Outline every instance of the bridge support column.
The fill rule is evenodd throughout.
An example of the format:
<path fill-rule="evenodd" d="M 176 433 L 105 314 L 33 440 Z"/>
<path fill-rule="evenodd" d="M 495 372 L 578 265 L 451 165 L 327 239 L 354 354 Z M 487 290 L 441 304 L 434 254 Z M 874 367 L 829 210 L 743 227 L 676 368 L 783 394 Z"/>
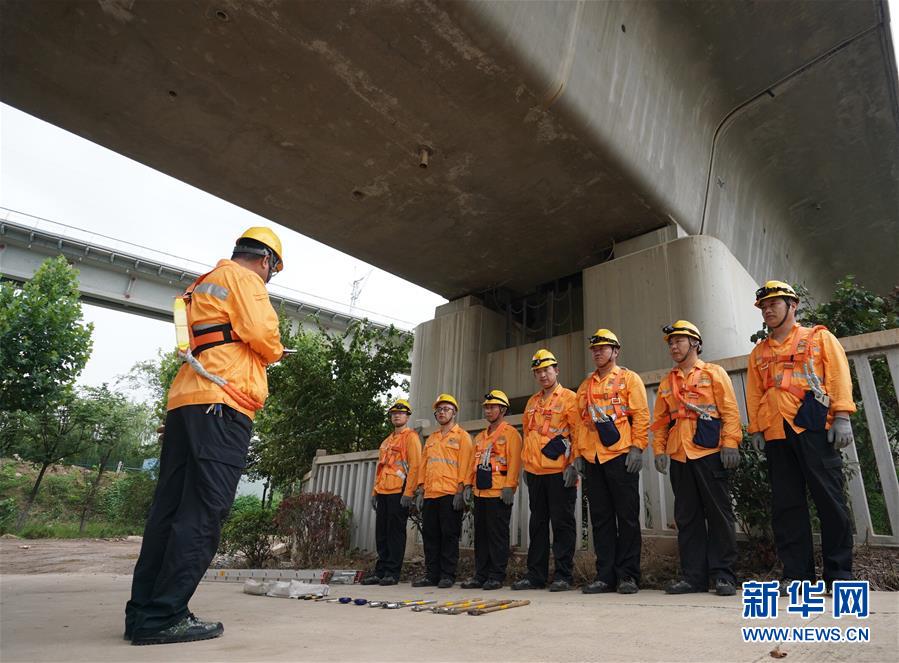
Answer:
<path fill-rule="evenodd" d="M 752 347 L 749 340 L 752 333 L 761 328 L 761 317 L 753 305 L 756 283 L 722 241 L 710 236 L 687 236 L 631 253 L 583 271 L 585 337 L 601 326 L 613 330 L 622 341 L 621 364 L 639 372 L 660 369 L 672 364 L 660 328 L 677 319 L 688 319 L 699 327 L 703 335 L 703 359 L 711 360 L 749 353 Z M 586 366 L 593 366 L 588 355 Z"/>
<path fill-rule="evenodd" d="M 477 298 L 468 296 L 452 301 L 437 308 L 434 319 L 418 325 L 415 330 L 412 357 L 411 402 L 414 411 L 413 418 L 415 422 L 423 419 L 432 424 L 431 406 L 435 397 L 442 392 L 452 393 L 460 403 L 459 422 L 481 418 L 481 404 L 486 382 L 487 354 L 503 347 L 505 336 L 505 321 L 501 315 L 484 307 Z"/>

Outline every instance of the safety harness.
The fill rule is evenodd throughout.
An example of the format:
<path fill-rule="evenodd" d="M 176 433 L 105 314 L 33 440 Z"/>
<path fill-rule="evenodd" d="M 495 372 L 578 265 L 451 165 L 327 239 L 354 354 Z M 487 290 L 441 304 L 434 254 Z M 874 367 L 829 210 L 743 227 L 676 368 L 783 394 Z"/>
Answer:
<path fill-rule="evenodd" d="M 794 374 L 804 378 L 812 391 L 819 396 L 826 393 L 815 371 L 812 359 L 808 357 L 813 336 L 818 331 L 827 329 L 822 325 L 817 325 L 811 328 L 803 327 L 798 328 L 789 354 L 777 355 L 773 352 L 768 339 L 765 340 L 760 356 L 760 370 L 765 372 L 765 389 L 777 388 L 789 392 L 801 401 L 804 397 L 807 390 L 793 383 Z M 807 372 L 796 374 L 794 370 L 798 364 Z M 777 379 L 777 365 L 782 365 L 782 372 L 780 380 Z"/>
<path fill-rule="evenodd" d="M 610 404 L 606 406 L 597 404 L 597 399 L 594 394 L 594 381 L 591 376 L 587 386 L 587 411 L 583 417 L 587 423 L 608 417 L 609 408 L 612 413 L 611 419 L 616 420 L 629 415 L 629 407 L 624 404 L 619 396 L 620 391 L 626 387 L 625 377 L 627 369 L 622 368 L 619 375 L 611 380 L 610 388 L 605 392 L 598 395 L 599 401 L 606 401 Z"/>
<path fill-rule="evenodd" d="M 690 376 L 682 383 L 677 369 L 670 371 L 670 381 L 673 395 L 678 403 L 678 409 L 669 415 L 673 424 L 676 419 L 686 419 L 695 420 L 700 418 L 707 419 L 712 419 L 711 412 L 716 410 L 715 404 L 697 404 L 689 402 L 685 395 L 685 391 L 694 394 L 698 398 L 702 398 L 702 394 L 698 389 L 695 382 L 691 383 Z M 701 369 L 696 372 L 697 380 Z"/>
<path fill-rule="evenodd" d="M 508 461 L 504 454 L 505 450 L 505 445 L 500 449 L 498 439 L 505 425 L 504 421 L 491 436 L 485 432 L 484 441 L 486 445 L 478 463 L 478 467 L 485 469 L 489 468 L 491 472 L 497 472 L 503 476 L 507 475 L 508 467 Z"/>
<path fill-rule="evenodd" d="M 409 467 L 407 460 L 407 448 L 405 442 L 406 433 L 405 431 L 397 435 L 395 433 L 390 436 L 397 438 L 389 443 L 385 452 L 383 461 L 379 460 L 376 471 L 376 475 L 380 475 L 383 469 L 389 473 L 391 473 L 403 480 L 405 488 L 405 482 L 407 478 Z"/>

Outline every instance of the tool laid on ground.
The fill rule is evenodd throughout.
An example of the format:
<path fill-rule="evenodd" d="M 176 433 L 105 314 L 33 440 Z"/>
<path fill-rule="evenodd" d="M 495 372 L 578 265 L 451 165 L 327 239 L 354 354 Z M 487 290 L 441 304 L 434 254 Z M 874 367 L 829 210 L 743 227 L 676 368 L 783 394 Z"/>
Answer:
<path fill-rule="evenodd" d="M 412 611 L 420 612 L 427 611 L 436 613 L 438 609 L 448 607 L 457 607 L 466 604 L 475 603 L 482 600 L 481 598 L 477 598 L 473 599 L 469 599 L 454 601 L 448 601 L 434 605 L 417 605 L 412 607 Z"/>
<path fill-rule="evenodd" d="M 420 600 L 418 601 L 412 601 L 390 602 L 383 605 L 384 608 L 389 609 L 398 609 L 413 606 L 422 606 L 437 603 L 437 600 Z"/>
<path fill-rule="evenodd" d="M 512 601 L 499 605 L 473 608 L 467 611 L 468 614 L 477 616 L 508 609 L 525 606 L 530 604 L 530 600 L 521 600 L 519 601 Z"/>
<path fill-rule="evenodd" d="M 449 607 L 438 609 L 436 614 L 444 614 L 455 615 L 464 613 L 471 609 L 482 609 L 512 602 L 508 599 L 502 599 L 498 600 L 492 600 L 484 601 L 467 605 L 461 605 L 454 607 Z"/>

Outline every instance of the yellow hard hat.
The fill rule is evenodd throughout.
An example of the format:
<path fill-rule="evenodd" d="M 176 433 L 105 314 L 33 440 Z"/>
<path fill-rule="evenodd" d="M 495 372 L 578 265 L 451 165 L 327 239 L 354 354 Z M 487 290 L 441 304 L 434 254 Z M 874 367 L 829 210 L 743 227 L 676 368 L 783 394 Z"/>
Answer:
<path fill-rule="evenodd" d="M 610 345 L 619 348 L 621 347 L 616 335 L 608 329 L 599 328 L 590 339 L 590 346 L 591 348 L 604 345 Z"/>
<path fill-rule="evenodd" d="M 550 366 L 557 365 L 558 363 L 554 355 L 548 349 L 539 349 L 532 358 L 531 364 L 532 370 L 543 368 Z"/>
<path fill-rule="evenodd" d="M 254 240 L 262 244 L 274 252 L 276 260 L 272 268 L 273 273 L 280 272 L 283 268 L 283 262 L 282 245 L 280 240 L 273 230 L 267 227 L 261 226 L 248 228 L 237 240 L 239 246 L 242 239 L 249 239 Z M 242 250 L 253 247 L 241 247 Z"/>
<path fill-rule="evenodd" d="M 483 405 L 498 405 L 506 407 L 507 409 L 511 406 L 508 397 L 503 391 L 496 389 L 489 391 L 484 397 Z"/>
<path fill-rule="evenodd" d="M 785 297 L 792 299 L 798 304 L 800 300 L 794 289 L 788 283 L 774 280 L 768 280 L 764 286 L 756 290 L 755 294 L 756 298 L 755 306 L 759 308 L 762 301 L 771 298 Z"/>
<path fill-rule="evenodd" d="M 411 416 L 412 412 L 411 407 L 409 403 L 406 399 L 398 399 L 388 408 L 388 414 L 394 412 L 398 412 L 405 413 Z"/>
<path fill-rule="evenodd" d="M 447 403 L 455 407 L 455 408 L 458 413 L 459 408 L 458 404 L 456 400 L 451 394 L 445 393 L 441 393 L 434 402 L 432 407 L 436 410 L 438 404 L 443 403 Z"/>
<path fill-rule="evenodd" d="M 702 340 L 700 332 L 697 326 L 686 320 L 679 320 L 671 325 L 666 325 L 662 329 L 666 343 L 670 336 L 678 335 L 682 335 L 694 338 L 701 342 Z"/>

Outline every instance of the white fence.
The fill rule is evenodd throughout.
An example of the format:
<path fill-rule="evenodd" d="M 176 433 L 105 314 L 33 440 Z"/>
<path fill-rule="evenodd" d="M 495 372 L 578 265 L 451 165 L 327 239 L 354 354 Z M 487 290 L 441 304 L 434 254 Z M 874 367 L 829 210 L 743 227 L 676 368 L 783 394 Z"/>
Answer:
<path fill-rule="evenodd" d="M 890 446 L 880 399 L 895 398 L 899 391 L 899 329 L 840 339 L 854 367 L 858 381 L 857 398 L 861 397 L 870 437 L 857 443 L 872 444 L 890 532 L 874 532 L 867 494 L 859 466 L 856 444 L 846 448 L 844 458 L 854 470 L 849 485 L 850 502 L 855 525 L 855 540 L 873 545 L 899 546 L 899 481 L 897 477 L 895 454 Z M 317 456 L 302 490 L 314 492 L 326 491 L 341 495 L 353 515 L 351 546 L 374 551 L 374 514 L 369 505 L 378 451 L 365 451 L 356 453 Z M 644 536 L 674 536 L 673 495 L 669 479 L 654 469 L 651 449 L 646 450 L 640 479 L 641 521 Z M 521 480 L 510 522 L 511 545 L 520 549 L 528 548 L 528 496 L 526 483 Z M 742 419 L 746 423 L 745 386 L 747 355 L 718 361 L 728 372 L 733 380 Z M 871 359 L 887 363 L 895 394 L 878 395 L 872 370 Z M 640 374 L 647 388 L 651 412 L 659 382 L 669 369 Z M 576 506 L 577 531 L 582 532 L 584 510 L 580 484 Z M 473 435 L 487 425 L 483 419 L 460 424 Z M 466 519 L 462 545 L 472 545 L 470 519 Z M 509 423 L 520 427 L 521 415 L 507 417 Z M 582 544 L 591 548 L 593 538 L 588 535 Z M 426 429 L 422 433 L 423 440 L 434 429 Z"/>

